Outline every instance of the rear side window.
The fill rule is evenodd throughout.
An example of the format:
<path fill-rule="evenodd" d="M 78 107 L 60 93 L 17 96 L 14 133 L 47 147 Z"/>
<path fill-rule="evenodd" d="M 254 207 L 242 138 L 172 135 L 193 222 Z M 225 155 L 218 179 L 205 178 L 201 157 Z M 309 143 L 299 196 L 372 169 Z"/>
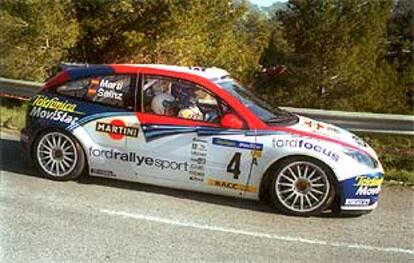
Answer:
<path fill-rule="evenodd" d="M 56 91 L 58 94 L 77 98 L 83 100 L 119 108 L 124 108 L 130 110 L 134 110 L 134 89 L 136 81 L 136 75 L 108 75 L 106 76 L 96 76 L 77 80 L 68 82 L 63 85 L 58 87 Z"/>

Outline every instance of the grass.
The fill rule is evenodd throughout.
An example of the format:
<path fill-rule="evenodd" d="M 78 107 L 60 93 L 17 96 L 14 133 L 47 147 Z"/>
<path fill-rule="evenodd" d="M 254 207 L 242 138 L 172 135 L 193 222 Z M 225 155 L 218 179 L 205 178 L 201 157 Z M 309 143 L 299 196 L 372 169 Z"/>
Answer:
<path fill-rule="evenodd" d="M 377 134 L 358 134 L 363 138 L 375 149 L 385 170 L 385 179 L 397 181 L 405 183 L 405 184 L 414 185 L 414 136 L 381 135 Z"/>
<path fill-rule="evenodd" d="M 388 181 L 397 181 L 409 185 L 414 185 L 414 136 L 405 136 L 385 135 L 361 133 L 359 135 L 371 145 L 375 149 L 379 156 L 380 160 L 384 167 L 385 171 L 385 179 Z M 25 118 L 27 106 L 27 103 L 23 103 L 5 99 L 0 99 L 0 126 L 8 128 L 13 127 L 17 130 L 19 130 L 25 126 Z"/>
<path fill-rule="evenodd" d="M 14 129 L 19 130 L 25 126 L 26 111 L 27 107 L 27 103 L 16 102 L 9 100 L 5 99 L 1 99 L 0 102 L 0 125 L 1 127 L 10 128 Z"/>

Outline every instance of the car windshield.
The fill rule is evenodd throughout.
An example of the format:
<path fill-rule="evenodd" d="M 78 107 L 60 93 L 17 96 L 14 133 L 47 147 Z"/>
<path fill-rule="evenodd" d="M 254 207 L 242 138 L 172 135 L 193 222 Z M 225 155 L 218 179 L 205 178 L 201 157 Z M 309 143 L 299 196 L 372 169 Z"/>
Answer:
<path fill-rule="evenodd" d="M 296 122 L 298 118 L 293 114 L 287 111 L 281 109 L 275 106 L 272 106 L 268 103 L 262 99 L 258 97 L 247 89 L 243 87 L 232 79 L 217 83 L 219 85 L 235 97 L 257 116 L 263 121 L 267 123 L 282 123 L 295 121 Z"/>

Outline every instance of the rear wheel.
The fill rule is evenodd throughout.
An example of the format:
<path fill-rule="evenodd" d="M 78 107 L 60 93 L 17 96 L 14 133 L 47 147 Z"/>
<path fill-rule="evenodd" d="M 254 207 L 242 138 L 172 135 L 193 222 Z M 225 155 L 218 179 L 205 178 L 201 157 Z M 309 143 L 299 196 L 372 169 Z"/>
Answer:
<path fill-rule="evenodd" d="M 333 173 L 321 161 L 306 157 L 292 157 L 282 161 L 271 171 L 272 175 L 271 186 L 269 188 L 272 201 L 275 206 L 284 212 L 289 214 L 306 216 L 319 214 L 330 206 L 335 196 L 335 182 L 333 178 Z"/>
<path fill-rule="evenodd" d="M 35 162 L 43 176 L 55 180 L 59 180 L 61 181 L 74 179 L 80 176 L 85 166 L 85 157 L 82 149 L 78 142 L 69 135 L 58 131 L 54 131 L 41 134 L 35 144 L 33 153 Z"/>

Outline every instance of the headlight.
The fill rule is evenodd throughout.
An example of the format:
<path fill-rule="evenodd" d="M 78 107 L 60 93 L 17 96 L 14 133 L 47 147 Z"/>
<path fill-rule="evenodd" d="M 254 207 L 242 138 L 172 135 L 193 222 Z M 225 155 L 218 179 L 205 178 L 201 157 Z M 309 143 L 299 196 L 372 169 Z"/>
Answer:
<path fill-rule="evenodd" d="M 367 166 L 370 168 L 377 168 L 378 166 L 378 162 L 370 156 L 369 155 L 359 151 L 348 149 L 344 151 L 345 154 L 351 157 L 358 162 Z"/>

